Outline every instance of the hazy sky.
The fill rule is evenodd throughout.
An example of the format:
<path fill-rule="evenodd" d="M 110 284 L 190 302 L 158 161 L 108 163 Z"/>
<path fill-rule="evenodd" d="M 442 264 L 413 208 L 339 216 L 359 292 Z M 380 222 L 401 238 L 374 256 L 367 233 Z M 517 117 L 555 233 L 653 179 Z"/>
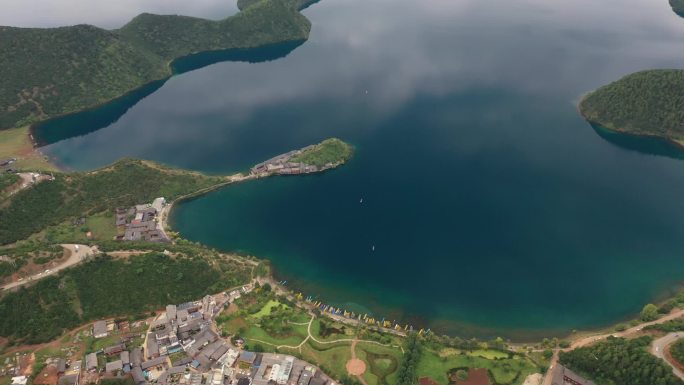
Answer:
<path fill-rule="evenodd" d="M 221 19 L 236 12 L 236 0 L 121 0 L 111 1 L 75 0 L 1 0 L 0 5 L 0 25 L 27 27 L 46 27 L 79 24 L 91 24 L 110 29 L 119 27 L 138 14 L 144 12 L 163 14 L 179 14 L 216 19 Z"/>

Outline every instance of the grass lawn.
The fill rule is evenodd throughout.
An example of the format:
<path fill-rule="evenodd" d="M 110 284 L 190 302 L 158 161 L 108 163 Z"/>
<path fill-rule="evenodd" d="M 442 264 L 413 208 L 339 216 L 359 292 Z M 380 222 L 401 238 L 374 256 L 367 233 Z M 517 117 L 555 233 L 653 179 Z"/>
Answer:
<path fill-rule="evenodd" d="M 316 339 L 323 341 L 333 341 L 341 339 L 347 339 L 354 338 L 355 330 L 353 327 L 336 322 L 332 322 L 331 320 L 318 318 L 312 324 L 312 335 L 316 337 Z M 322 325 L 326 325 L 326 333 L 324 331 Z"/>
<path fill-rule="evenodd" d="M 56 171 L 56 167 L 51 164 L 39 153 L 35 151 L 28 135 L 28 127 L 22 127 L 4 130 L 0 130 L 0 159 L 11 158 L 17 158 L 17 162 L 12 165 L 13 168 L 31 170 Z"/>
<path fill-rule="evenodd" d="M 82 226 L 80 225 L 74 226 L 71 221 L 67 221 L 54 226 L 50 226 L 45 230 L 28 238 L 34 240 L 46 241 L 52 243 L 86 243 L 89 241 L 84 230 L 92 231 L 93 235 L 92 240 L 110 240 L 117 235 L 117 229 L 115 225 L 115 219 L 113 214 L 107 212 L 103 212 L 86 217 L 86 224 Z"/>
<path fill-rule="evenodd" d="M 417 369 L 418 377 L 426 376 L 432 378 L 442 385 L 446 385 L 450 382 L 447 377 L 447 372 L 451 369 L 459 367 L 478 368 L 485 368 L 489 370 L 497 384 L 522 384 L 527 375 L 534 373 L 538 370 L 530 361 L 524 358 L 519 358 L 495 360 L 486 359 L 478 356 L 464 355 L 459 354 L 441 357 L 438 353 L 426 349 L 423 353 Z"/>
<path fill-rule="evenodd" d="M 315 342 L 309 340 L 302 348 L 302 358 L 309 362 L 315 362 L 325 372 L 335 378 L 340 378 L 346 374 L 346 364 L 351 358 L 351 354 L 350 343 L 345 343 L 325 345 L 316 344 Z"/>
<path fill-rule="evenodd" d="M 508 353 L 496 350 L 486 349 L 480 349 L 472 351 L 466 353 L 471 356 L 479 357 L 491 360 L 500 359 L 504 359 L 509 357 Z"/>
<path fill-rule="evenodd" d="M 386 347 L 378 345 L 365 343 L 359 343 L 356 347 L 356 356 L 366 362 L 367 368 L 364 378 L 370 385 L 393 385 L 397 383 L 397 370 L 402 358 L 402 351 L 398 348 L 390 347 Z"/>
<path fill-rule="evenodd" d="M 292 157 L 291 162 L 302 163 L 322 167 L 329 163 L 335 163 L 348 160 L 352 156 L 353 150 L 350 145 L 336 138 L 330 138 L 332 139 L 327 139 L 320 143 L 296 156 Z"/>
<path fill-rule="evenodd" d="M 273 299 L 271 299 L 256 313 L 255 313 L 249 316 L 256 319 L 258 319 L 270 315 L 272 311 L 272 308 L 277 307 L 282 304 L 277 300 Z M 286 308 L 290 308 L 286 305 L 282 305 Z"/>
<path fill-rule="evenodd" d="M 242 336 L 246 342 L 252 345 L 260 343 L 252 340 L 257 339 L 273 345 L 284 345 L 295 346 L 301 343 L 307 336 L 306 326 L 293 326 L 293 332 L 287 336 L 272 336 L 262 328 L 252 325 L 246 329 Z"/>
<path fill-rule="evenodd" d="M 90 337 L 86 342 L 86 353 L 97 351 L 109 346 L 115 345 L 121 341 L 121 335 L 110 335 L 103 338 L 94 339 L 96 338 Z"/>

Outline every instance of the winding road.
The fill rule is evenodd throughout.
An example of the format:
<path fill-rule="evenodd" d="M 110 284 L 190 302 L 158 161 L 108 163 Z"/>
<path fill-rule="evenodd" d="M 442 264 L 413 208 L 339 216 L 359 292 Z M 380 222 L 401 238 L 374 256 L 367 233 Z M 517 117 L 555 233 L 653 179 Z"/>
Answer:
<path fill-rule="evenodd" d="M 48 276 L 56 274 L 62 270 L 70 267 L 79 263 L 89 256 L 94 255 L 97 251 L 97 247 L 90 247 L 85 245 L 65 244 L 60 245 L 71 253 L 70 254 L 69 258 L 64 262 L 50 269 L 48 273 L 42 272 L 22 279 L 22 280 L 9 283 L 1 286 L 1 290 L 10 290 L 36 281 Z"/>
<path fill-rule="evenodd" d="M 681 379 L 684 380 L 684 372 L 677 367 L 666 357 L 665 352 L 669 345 L 670 345 L 680 338 L 684 337 L 684 333 L 677 332 L 679 333 L 671 333 L 665 336 L 654 341 L 651 347 L 651 353 L 655 356 L 665 361 L 668 365 L 672 367 L 674 374 Z"/>
<path fill-rule="evenodd" d="M 611 336 L 624 338 L 642 331 L 643 327 L 654 325 L 661 324 L 684 316 L 684 309 L 679 309 L 654 321 L 646 322 L 620 332 L 608 333 L 580 338 L 572 342 L 570 347 L 566 349 L 561 349 L 564 351 L 568 351 L 590 345 L 607 338 Z M 558 361 L 558 353 L 560 350 L 555 350 L 549 369 L 544 379 L 543 385 L 551 385 L 552 377 Z M 657 339 L 654 344 L 659 341 Z M 681 375 L 680 378 L 684 379 Z"/>

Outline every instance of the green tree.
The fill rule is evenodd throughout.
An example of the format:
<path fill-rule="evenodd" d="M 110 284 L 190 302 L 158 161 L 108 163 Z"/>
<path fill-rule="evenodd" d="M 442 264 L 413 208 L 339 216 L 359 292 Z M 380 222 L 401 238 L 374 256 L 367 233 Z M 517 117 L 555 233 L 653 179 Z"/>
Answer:
<path fill-rule="evenodd" d="M 645 322 L 653 321 L 659 318 L 659 314 L 657 305 L 652 304 L 649 304 L 645 305 L 640 314 L 640 319 Z"/>

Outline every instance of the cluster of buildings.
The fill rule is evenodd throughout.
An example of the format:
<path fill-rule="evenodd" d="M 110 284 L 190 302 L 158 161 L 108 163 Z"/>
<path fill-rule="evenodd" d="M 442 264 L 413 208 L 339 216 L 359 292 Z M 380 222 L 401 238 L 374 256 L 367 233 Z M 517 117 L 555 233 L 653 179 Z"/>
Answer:
<path fill-rule="evenodd" d="M 117 209 L 116 216 L 116 226 L 123 229 L 123 235 L 117 236 L 117 240 L 132 241 L 163 242 L 170 242 L 162 228 L 160 215 L 166 203 L 164 197 L 158 197 L 150 204 L 137 205 L 126 209 Z"/>
<path fill-rule="evenodd" d="M 552 377 L 552 385 L 596 385 L 593 381 L 587 380 L 573 372 L 569 369 L 562 365 L 558 365 L 553 369 L 554 371 Z"/>
<path fill-rule="evenodd" d="M 288 152 L 258 164 L 251 169 L 251 175 L 293 175 L 311 173 L 322 171 L 316 166 L 290 161 L 293 157 L 313 148 L 315 146 L 309 146 L 302 149 Z"/>
<path fill-rule="evenodd" d="M 221 338 L 215 328 L 214 318 L 231 302 L 254 288 L 251 284 L 240 289 L 214 296 L 205 296 L 201 300 L 166 306 L 165 312 L 150 322 L 142 347 L 127 348 L 126 343 L 118 343 L 87 355 L 85 362 L 85 372 L 104 378 L 131 376 L 136 385 L 156 384 L 161 385 L 336 385 L 329 377 L 312 365 L 288 355 L 249 352 L 243 349 L 240 342 L 236 347 L 228 340 Z M 106 338 L 113 330 L 105 321 L 98 321 L 93 326 L 93 337 Z"/>

